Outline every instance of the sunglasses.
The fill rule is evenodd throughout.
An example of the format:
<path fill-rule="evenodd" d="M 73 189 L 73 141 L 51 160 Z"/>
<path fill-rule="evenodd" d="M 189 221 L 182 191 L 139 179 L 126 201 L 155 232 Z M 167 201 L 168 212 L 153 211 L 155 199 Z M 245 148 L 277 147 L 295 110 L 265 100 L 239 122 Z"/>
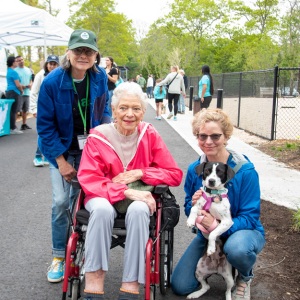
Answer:
<path fill-rule="evenodd" d="M 96 51 L 93 50 L 89 48 L 81 47 L 76 48 L 71 50 L 76 56 L 82 55 L 83 52 L 86 56 L 88 56 L 89 57 L 94 55 L 95 53 L 96 55 Z"/>
<path fill-rule="evenodd" d="M 218 141 L 223 134 L 214 134 L 210 135 L 202 134 L 197 134 L 196 136 L 198 140 L 202 141 L 206 141 L 208 137 L 210 137 L 212 141 Z"/>

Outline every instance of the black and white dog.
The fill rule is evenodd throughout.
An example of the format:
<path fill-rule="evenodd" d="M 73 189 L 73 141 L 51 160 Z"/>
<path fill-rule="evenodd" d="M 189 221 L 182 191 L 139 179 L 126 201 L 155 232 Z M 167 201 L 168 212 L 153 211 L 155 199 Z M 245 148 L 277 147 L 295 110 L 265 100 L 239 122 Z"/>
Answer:
<path fill-rule="evenodd" d="M 205 279 L 212 274 L 217 273 L 223 276 L 227 285 L 226 296 L 226 300 L 231 300 L 231 290 L 234 284 L 232 273 L 232 267 L 228 262 L 222 250 L 223 246 L 219 236 L 230 228 L 233 223 L 230 211 L 230 204 L 227 195 L 227 190 L 224 186 L 235 174 L 233 170 L 227 165 L 219 162 L 205 162 L 196 167 L 196 171 L 199 176 L 202 174 L 203 182 L 202 195 L 195 205 L 192 207 L 191 212 L 187 221 L 187 225 L 190 227 L 197 225 L 208 239 L 207 253 L 199 260 L 196 270 L 196 277 L 201 284 L 201 289 L 188 295 L 186 299 L 194 299 L 198 298 L 209 290 L 210 287 Z M 206 231 L 204 227 L 200 224 L 203 217 L 197 215 L 198 210 L 205 210 L 221 222 L 210 232 Z"/>

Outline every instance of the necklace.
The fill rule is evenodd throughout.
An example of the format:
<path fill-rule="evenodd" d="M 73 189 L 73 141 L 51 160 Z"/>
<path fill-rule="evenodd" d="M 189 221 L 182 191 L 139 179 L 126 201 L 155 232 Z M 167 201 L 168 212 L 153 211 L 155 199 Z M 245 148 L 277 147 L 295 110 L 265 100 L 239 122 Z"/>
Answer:
<path fill-rule="evenodd" d="M 128 165 L 132 159 L 137 148 L 138 134 L 137 128 L 133 134 L 127 136 L 122 134 L 118 131 L 116 127 L 114 127 L 117 134 L 116 135 L 118 141 L 117 142 L 115 146 L 116 151 L 117 153 L 120 157 L 123 164 L 124 172 L 127 170 Z"/>

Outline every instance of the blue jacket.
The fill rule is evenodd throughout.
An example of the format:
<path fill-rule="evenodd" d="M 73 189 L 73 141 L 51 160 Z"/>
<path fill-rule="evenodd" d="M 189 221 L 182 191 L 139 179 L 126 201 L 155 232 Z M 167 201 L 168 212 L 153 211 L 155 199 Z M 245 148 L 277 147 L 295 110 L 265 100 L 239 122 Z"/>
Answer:
<path fill-rule="evenodd" d="M 231 180 L 225 185 L 228 190 L 228 196 L 231 207 L 231 213 L 234 223 L 231 228 L 222 235 L 222 237 L 226 238 L 236 231 L 244 229 L 258 230 L 260 232 L 264 235 L 264 229 L 260 221 L 260 188 L 258 175 L 253 165 L 246 156 L 237 153 L 230 149 L 226 149 L 231 153 L 227 163 L 232 169 L 243 160 L 244 163 Z M 186 194 L 184 208 L 185 206 L 185 214 L 189 216 L 191 208 L 191 200 L 193 195 L 199 188 L 203 186 L 202 179 L 202 175 L 198 176 L 194 167 L 207 160 L 204 154 L 198 160 L 189 165 L 185 181 L 184 189 Z"/>
<path fill-rule="evenodd" d="M 60 67 L 51 72 L 43 81 L 41 86 L 38 100 L 37 121 L 37 129 L 39 137 L 38 144 L 44 156 L 48 159 L 50 163 L 57 167 L 55 158 L 67 152 L 72 142 L 73 130 L 73 120 L 72 107 L 74 99 L 74 92 L 72 83 L 72 79 L 69 73 Z M 91 101 L 90 110 L 90 126 L 91 128 L 104 123 L 109 123 L 111 120 L 108 110 L 108 101 L 107 76 L 104 69 L 98 67 L 99 73 L 89 71 L 90 87 L 90 97 Z"/>

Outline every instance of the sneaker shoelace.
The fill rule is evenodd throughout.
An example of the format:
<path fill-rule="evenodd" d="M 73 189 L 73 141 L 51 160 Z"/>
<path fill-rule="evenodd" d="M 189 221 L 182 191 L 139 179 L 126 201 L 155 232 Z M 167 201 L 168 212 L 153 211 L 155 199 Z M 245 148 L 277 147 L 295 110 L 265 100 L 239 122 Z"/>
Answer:
<path fill-rule="evenodd" d="M 245 296 L 246 289 L 248 285 L 246 285 L 248 284 L 242 281 L 238 281 L 237 283 L 236 290 L 236 295 L 241 296 L 245 297 L 243 296 Z"/>
<path fill-rule="evenodd" d="M 54 259 L 52 262 L 52 263 L 49 267 L 48 271 L 55 272 L 57 272 L 62 271 L 63 267 L 63 260 Z"/>

